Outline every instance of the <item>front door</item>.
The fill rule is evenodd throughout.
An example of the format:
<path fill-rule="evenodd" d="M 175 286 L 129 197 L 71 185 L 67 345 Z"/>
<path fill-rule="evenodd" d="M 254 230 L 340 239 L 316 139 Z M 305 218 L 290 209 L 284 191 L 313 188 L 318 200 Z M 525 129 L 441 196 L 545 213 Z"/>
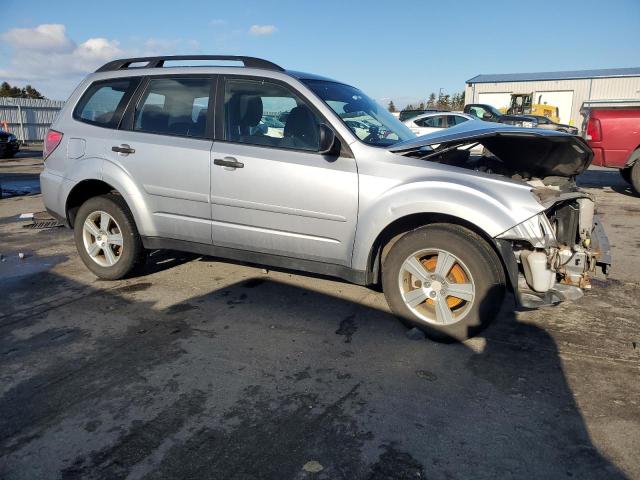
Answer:
<path fill-rule="evenodd" d="M 135 107 L 131 107 L 126 128 L 119 131 L 117 141 L 112 142 L 117 151 L 110 152 L 111 157 L 134 179 L 145 196 L 154 231 L 148 233 L 154 236 L 211 244 L 211 233 L 209 191 L 211 136 L 209 125 L 209 101 L 213 80 L 209 77 L 163 76 L 149 79 Z"/>
<path fill-rule="evenodd" d="M 211 196 L 213 228 L 212 238 L 215 245 L 238 249 L 345 265 L 350 263 L 357 218 L 358 182 L 355 159 L 342 156 L 319 155 L 319 123 L 326 123 L 308 102 L 286 85 L 265 79 L 226 78 L 224 88 L 223 127 L 222 140 L 216 140 L 212 147 Z"/>

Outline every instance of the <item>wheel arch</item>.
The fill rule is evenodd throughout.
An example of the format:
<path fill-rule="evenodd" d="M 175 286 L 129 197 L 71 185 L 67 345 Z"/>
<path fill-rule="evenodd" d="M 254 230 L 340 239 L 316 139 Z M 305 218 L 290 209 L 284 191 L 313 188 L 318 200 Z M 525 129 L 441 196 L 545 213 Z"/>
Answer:
<path fill-rule="evenodd" d="M 509 273 L 503 253 L 499 249 L 494 240 L 489 234 L 477 225 L 462 218 L 447 214 L 431 212 L 409 214 L 396 219 L 390 223 L 379 233 L 370 249 L 367 264 L 367 276 L 371 285 L 379 285 L 381 278 L 381 267 L 391 247 L 404 235 L 418 228 L 438 223 L 456 225 L 464 227 L 480 236 L 496 254 L 500 261 L 506 278 L 509 278 Z M 513 288 L 512 282 L 508 282 Z"/>
<path fill-rule="evenodd" d="M 629 168 L 631 167 L 640 160 L 640 145 L 637 145 L 631 152 L 625 163 L 624 169 L 625 168 Z"/>
<path fill-rule="evenodd" d="M 120 194 L 117 189 L 103 180 L 95 179 L 86 179 L 75 184 L 68 194 L 65 203 L 65 214 L 70 227 L 73 228 L 77 212 L 81 205 L 91 198 L 109 193 Z"/>
<path fill-rule="evenodd" d="M 149 226 L 142 225 L 142 220 L 144 216 L 140 214 L 140 205 L 135 200 L 141 197 L 138 195 L 131 195 L 123 185 L 117 182 L 112 181 L 113 178 L 108 180 L 104 179 L 91 178 L 82 180 L 73 186 L 67 196 L 65 203 L 65 215 L 70 227 L 73 228 L 75 220 L 75 215 L 82 204 L 91 198 L 102 195 L 108 194 L 112 194 L 120 196 L 133 216 L 134 220 L 139 231 L 146 227 L 148 232 Z"/>

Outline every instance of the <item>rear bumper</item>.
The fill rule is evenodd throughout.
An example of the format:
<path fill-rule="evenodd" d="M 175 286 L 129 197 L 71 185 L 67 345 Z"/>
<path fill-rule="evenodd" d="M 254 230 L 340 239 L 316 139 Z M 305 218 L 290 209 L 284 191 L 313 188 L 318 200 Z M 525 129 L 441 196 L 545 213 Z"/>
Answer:
<path fill-rule="evenodd" d="M 43 200 L 47 212 L 66 226 L 69 226 L 68 221 L 66 218 L 66 211 L 63 193 L 65 181 L 63 177 L 52 173 L 46 169 L 40 174 L 40 183 Z"/>
<path fill-rule="evenodd" d="M 598 147 L 592 147 L 592 148 L 594 154 L 592 162 L 592 165 L 599 166 L 605 166 L 605 162 L 604 153 L 603 149 Z"/>

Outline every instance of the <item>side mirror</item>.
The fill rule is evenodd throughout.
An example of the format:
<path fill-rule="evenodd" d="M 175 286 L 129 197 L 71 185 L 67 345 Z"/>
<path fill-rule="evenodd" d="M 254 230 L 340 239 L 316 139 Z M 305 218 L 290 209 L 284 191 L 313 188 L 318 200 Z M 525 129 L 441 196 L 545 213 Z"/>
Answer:
<path fill-rule="evenodd" d="M 483 120 L 487 120 L 492 118 L 492 115 L 489 113 L 485 112 L 484 114 L 483 112 L 482 118 Z"/>
<path fill-rule="evenodd" d="M 332 129 L 328 126 L 324 124 L 319 124 L 319 154 L 329 154 L 333 153 L 336 148 L 338 142 Z"/>

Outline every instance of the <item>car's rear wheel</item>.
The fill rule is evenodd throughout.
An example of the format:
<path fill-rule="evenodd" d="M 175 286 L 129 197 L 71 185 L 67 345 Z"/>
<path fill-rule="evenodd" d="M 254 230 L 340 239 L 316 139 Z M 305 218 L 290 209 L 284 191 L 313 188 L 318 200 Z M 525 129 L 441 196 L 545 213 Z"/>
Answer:
<path fill-rule="evenodd" d="M 621 176 L 627 183 L 631 184 L 632 180 L 631 179 L 632 171 L 633 167 L 626 167 L 619 170 Z"/>
<path fill-rule="evenodd" d="M 104 195 L 89 199 L 80 207 L 76 215 L 74 226 L 74 236 L 77 249 L 85 265 L 98 277 L 107 280 L 114 280 L 123 278 L 130 274 L 134 269 L 144 263 L 146 257 L 144 249 L 132 215 L 123 199 L 118 195 Z"/>
<path fill-rule="evenodd" d="M 407 324 L 423 330 L 428 337 L 439 341 L 461 341 L 475 335 L 493 319 L 501 307 L 505 292 L 504 270 L 496 254 L 483 238 L 468 229 L 455 225 L 435 224 L 417 229 L 406 234 L 393 245 L 384 262 L 382 275 L 383 289 L 391 310 Z"/>

